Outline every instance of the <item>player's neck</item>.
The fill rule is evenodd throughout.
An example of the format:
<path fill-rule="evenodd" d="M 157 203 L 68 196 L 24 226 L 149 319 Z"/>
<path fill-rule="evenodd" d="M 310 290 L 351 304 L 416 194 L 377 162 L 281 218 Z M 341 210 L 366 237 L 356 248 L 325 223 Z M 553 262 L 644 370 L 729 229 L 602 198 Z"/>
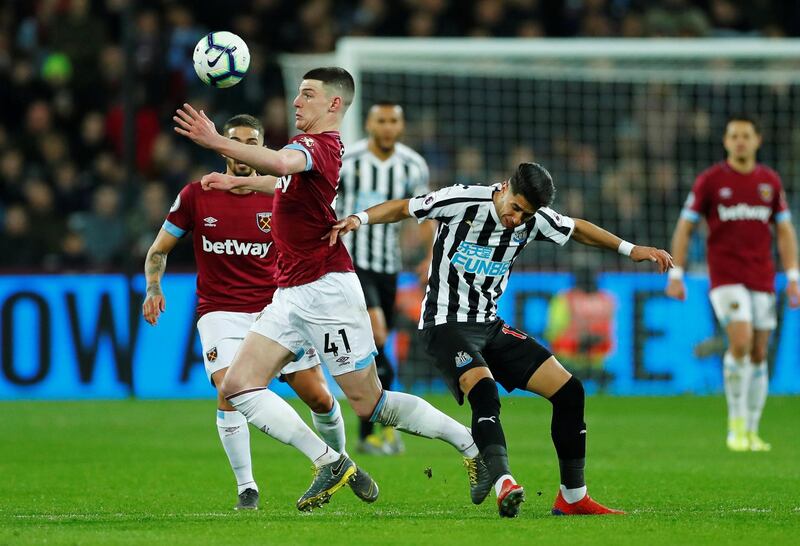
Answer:
<path fill-rule="evenodd" d="M 368 148 L 371 153 L 377 158 L 381 161 L 385 161 L 389 159 L 395 153 L 395 148 L 394 144 L 389 150 L 384 149 L 377 145 L 377 143 L 370 139 L 368 143 Z"/>
<path fill-rule="evenodd" d="M 756 158 L 739 159 L 732 157 L 728 157 L 726 161 L 729 166 L 735 171 L 742 174 L 749 174 L 755 169 L 756 165 Z"/>
<path fill-rule="evenodd" d="M 323 119 L 318 119 L 315 123 L 311 123 L 305 130 L 300 130 L 304 133 L 309 134 L 318 134 L 331 131 L 339 131 L 340 120 L 336 119 Z"/>

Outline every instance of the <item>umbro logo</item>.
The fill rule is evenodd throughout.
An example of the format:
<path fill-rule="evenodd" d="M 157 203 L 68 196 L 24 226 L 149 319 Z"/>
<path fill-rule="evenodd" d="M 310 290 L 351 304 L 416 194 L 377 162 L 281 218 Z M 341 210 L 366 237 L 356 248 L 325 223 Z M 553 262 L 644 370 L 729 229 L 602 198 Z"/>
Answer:
<path fill-rule="evenodd" d="M 203 219 L 205 227 L 215 227 L 215 226 L 218 221 L 218 219 L 217 219 L 212 216 L 207 217 Z"/>

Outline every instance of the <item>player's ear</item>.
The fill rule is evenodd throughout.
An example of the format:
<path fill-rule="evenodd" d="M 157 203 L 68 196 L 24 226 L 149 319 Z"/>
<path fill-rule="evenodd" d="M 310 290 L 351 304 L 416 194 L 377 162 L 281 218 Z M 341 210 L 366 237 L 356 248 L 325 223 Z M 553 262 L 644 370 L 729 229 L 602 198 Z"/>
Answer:
<path fill-rule="evenodd" d="M 342 98 L 338 96 L 334 96 L 332 100 L 328 111 L 331 112 L 336 112 L 340 110 L 342 106 L 343 102 Z"/>

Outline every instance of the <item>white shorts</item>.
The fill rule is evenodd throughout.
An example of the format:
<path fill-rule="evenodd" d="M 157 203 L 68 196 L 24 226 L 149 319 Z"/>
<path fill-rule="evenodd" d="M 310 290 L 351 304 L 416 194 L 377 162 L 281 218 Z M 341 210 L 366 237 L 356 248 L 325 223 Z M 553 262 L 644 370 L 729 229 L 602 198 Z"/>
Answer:
<path fill-rule="evenodd" d="M 250 329 L 276 342 L 300 356 L 308 345 L 317 348 L 317 353 L 333 377 L 369 366 L 377 354 L 363 292 L 357 276 L 352 272 L 337 272 L 327 274 L 313 282 L 304 285 L 278 289 L 274 294 L 272 303 L 265 308 Z"/>
<path fill-rule="evenodd" d="M 230 366 L 244 338 L 250 329 L 258 314 L 252 313 L 216 311 L 205 314 L 198 320 L 197 325 L 200 336 L 206 373 L 213 386 L 212 374 L 219 370 Z M 299 359 L 286 365 L 281 371 L 282 375 L 313 368 L 321 363 L 313 347 L 308 347 Z"/>
<path fill-rule="evenodd" d="M 774 330 L 777 324 L 776 309 L 776 298 L 774 293 L 749 290 L 743 284 L 721 285 L 711 290 L 709 295 L 716 317 L 723 327 L 732 322 L 748 322 L 752 324 L 754 330 Z"/>

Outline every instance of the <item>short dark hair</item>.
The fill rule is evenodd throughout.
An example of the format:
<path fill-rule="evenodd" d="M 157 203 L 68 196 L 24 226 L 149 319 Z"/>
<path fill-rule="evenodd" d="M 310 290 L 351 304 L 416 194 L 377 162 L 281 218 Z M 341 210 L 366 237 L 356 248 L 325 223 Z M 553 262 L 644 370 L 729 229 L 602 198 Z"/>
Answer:
<path fill-rule="evenodd" d="M 761 134 L 761 129 L 760 124 L 755 116 L 745 113 L 737 113 L 729 115 L 726 124 L 726 128 L 729 123 L 737 121 L 742 122 L 747 122 L 751 124 L 757 134 Z"/>
<path fill-rule="evenodd" d="M 531 205 L 537 209 L 543 206 L 549 206 L 553 201 L 555 194 L 555 188 L 551 174 L 541 164 L 530 162 L 520 163 L 515 173 L 511 177 L 509 181 L 511 189 L 514 194 L 522 195 Z"/>
<path fill-rule="evenodd" d="M 229 129 L 236 127 L 248 127 L 257 130 L 264 137 L 264 127 L 260 120 L 249 114 L 240 114 L 232 117 L 226 121 L 223 127 L 223 134 L 227 133 Z"/>
<path fill-rule="evenodd" d="M 346 107 L 352 103 L 355 91 L 355 85 L 352 75 L 346 70 L 340 67 L 320 67 L 310 70 L 304 74 L 303 79 L 308 79 L 319 80 L 326 86 L 334 88 L 336 93 L 340 93 L 344 102 Z"/>

